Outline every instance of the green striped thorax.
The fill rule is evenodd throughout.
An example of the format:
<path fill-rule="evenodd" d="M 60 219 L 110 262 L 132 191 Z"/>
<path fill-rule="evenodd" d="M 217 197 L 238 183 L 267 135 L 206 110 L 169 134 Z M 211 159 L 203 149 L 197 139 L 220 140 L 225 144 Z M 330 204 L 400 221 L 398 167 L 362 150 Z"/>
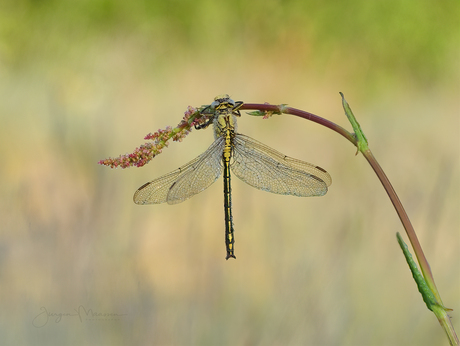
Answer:
<path fill-rule="evenodd" d="M 237 123 L 236 116 L 240 116 L 238 109 L 242 104 L 237 104 L 226 94 L 221 94 L 223 95 L 216 96 L 213 103 L 209 106 L 215 112 L 214 125 L 214 135 L 215 139 L 225 135 L 226 130 L 231 129 L 229 130 L 237 131 Z"/>

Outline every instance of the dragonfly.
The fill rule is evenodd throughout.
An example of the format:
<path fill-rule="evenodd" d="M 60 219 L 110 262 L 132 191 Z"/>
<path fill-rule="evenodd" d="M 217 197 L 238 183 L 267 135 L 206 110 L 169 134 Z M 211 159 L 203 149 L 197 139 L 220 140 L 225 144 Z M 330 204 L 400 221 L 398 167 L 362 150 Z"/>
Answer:
<path fill-rule="evenodd" d="M 237 132 L 237 117 L 241 117 L 240 108 L 244 105 L 242 101 L 233 101 L 226 93 L 215 97 L 214 102 L 201 111 L 202 115 L 213 114 L 208 122 L 195 127 L 201 130 L 213 124 L 215 140 L 206 151 L 188 163 L 173 171 L 141 186 L 135 193 L 133 199 L 136 204 L 158 204 L 166 202 L 170 204 L 180 203 L 203 191 L 216 181 L 223 172 L 224 198 L 226 259 L 235 258 L 234 251 L 234 229 L 232 211 L 231 178 L 232 173 L 246 183 L 255 188 L 277 194 L 303 197 L 322 196 L 326 194 L 332 181 L 330 175 L 321 167 L 289 157 L 243 134 Z"/>

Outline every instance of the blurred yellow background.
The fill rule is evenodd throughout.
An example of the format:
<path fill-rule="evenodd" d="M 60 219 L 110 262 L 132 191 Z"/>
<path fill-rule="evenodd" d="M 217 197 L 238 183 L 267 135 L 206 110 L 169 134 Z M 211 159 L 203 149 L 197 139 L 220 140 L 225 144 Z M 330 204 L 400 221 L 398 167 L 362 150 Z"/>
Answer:
<path fill-rule="evenodd" d="M 302 198 L 275 195 L 257 190 L 233 178 L 233 193 L 236 260 L 225 261 L 223 195 L 221 178 L 206 191 L 179 205 L 135 206 L 132 194 L 142 184 L 181 166 L 204 151 L 213 142 L 212 131 L 194 131 L 181 143 L 174 143 L 146 167 L 114 170 L 97 165 L 98 160 L 129 152 L 144 143 L 143 136 L 167 125 L 176 126 L 188 105 L 198 106 L 211 103 L 215 95 L 225 93 L 249 103 L 283 103 L 320 115 L 349 129 L 338 92 L 343 91 L 368 138 L 370 146 L 397 191 L 416 230 L 446 306 L 453 308 L 454 325 L 460 332 L 460 188 L 459 184 L 460 126 L 459 2 L 451 1 L 240 1 L 4 0 L 0 2 L 0 139 L 1 150 L 0 327 L 3 345 L 447 345 L 447 340 L 434 315 L 426 309 L 397 243 L 395 232 L 405 233 L 390 202 L 371 168 L 345 139 L 319 125 L 287 115 L 264 120 L 243 114 L 238 130 L 292 157 L 318 164 L 331 174 L 333 182 L 326 197 Z"/>

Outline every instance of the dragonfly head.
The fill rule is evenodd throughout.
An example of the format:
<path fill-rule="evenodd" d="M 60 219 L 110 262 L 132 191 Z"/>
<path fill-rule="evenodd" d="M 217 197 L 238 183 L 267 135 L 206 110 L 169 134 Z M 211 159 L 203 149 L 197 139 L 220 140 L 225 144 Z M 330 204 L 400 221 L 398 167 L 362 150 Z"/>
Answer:
<path fill-rule="evenodd" d="M 214 98 L 214 102 L 210 105 L 212 109 L 217 110 L 215 109 L 220 109 L 233 108 L 235 105 L 235 101 L 232 100 L 228 94 L 221 94 L 223 95 L 219 95 Z"/>

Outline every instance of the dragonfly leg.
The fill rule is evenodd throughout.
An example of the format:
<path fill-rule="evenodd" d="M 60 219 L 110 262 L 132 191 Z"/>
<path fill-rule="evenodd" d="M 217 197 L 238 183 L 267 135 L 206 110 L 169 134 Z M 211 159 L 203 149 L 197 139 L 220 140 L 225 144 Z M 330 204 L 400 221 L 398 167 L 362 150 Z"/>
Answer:
<path fill-rule="evenodd" d="M 235 105 L 232 110 L 232 113 L 236 116 L 240 117 L 241 115 L 240 110 L 239 112 L 239 107 L 240 109 L 243 104 L 244 104 L 243 101 L 237 101 L 235 104 Z"/>
<path fill-rule="evenodd" d="M 206 122 L 206 123 L 198 125 L 195 125 L 195 129 L 200 130 L 200 129 L 204 129 L 206 128 L 213 123 L 214 119 L 212 118 L 210 119 Z"/>

